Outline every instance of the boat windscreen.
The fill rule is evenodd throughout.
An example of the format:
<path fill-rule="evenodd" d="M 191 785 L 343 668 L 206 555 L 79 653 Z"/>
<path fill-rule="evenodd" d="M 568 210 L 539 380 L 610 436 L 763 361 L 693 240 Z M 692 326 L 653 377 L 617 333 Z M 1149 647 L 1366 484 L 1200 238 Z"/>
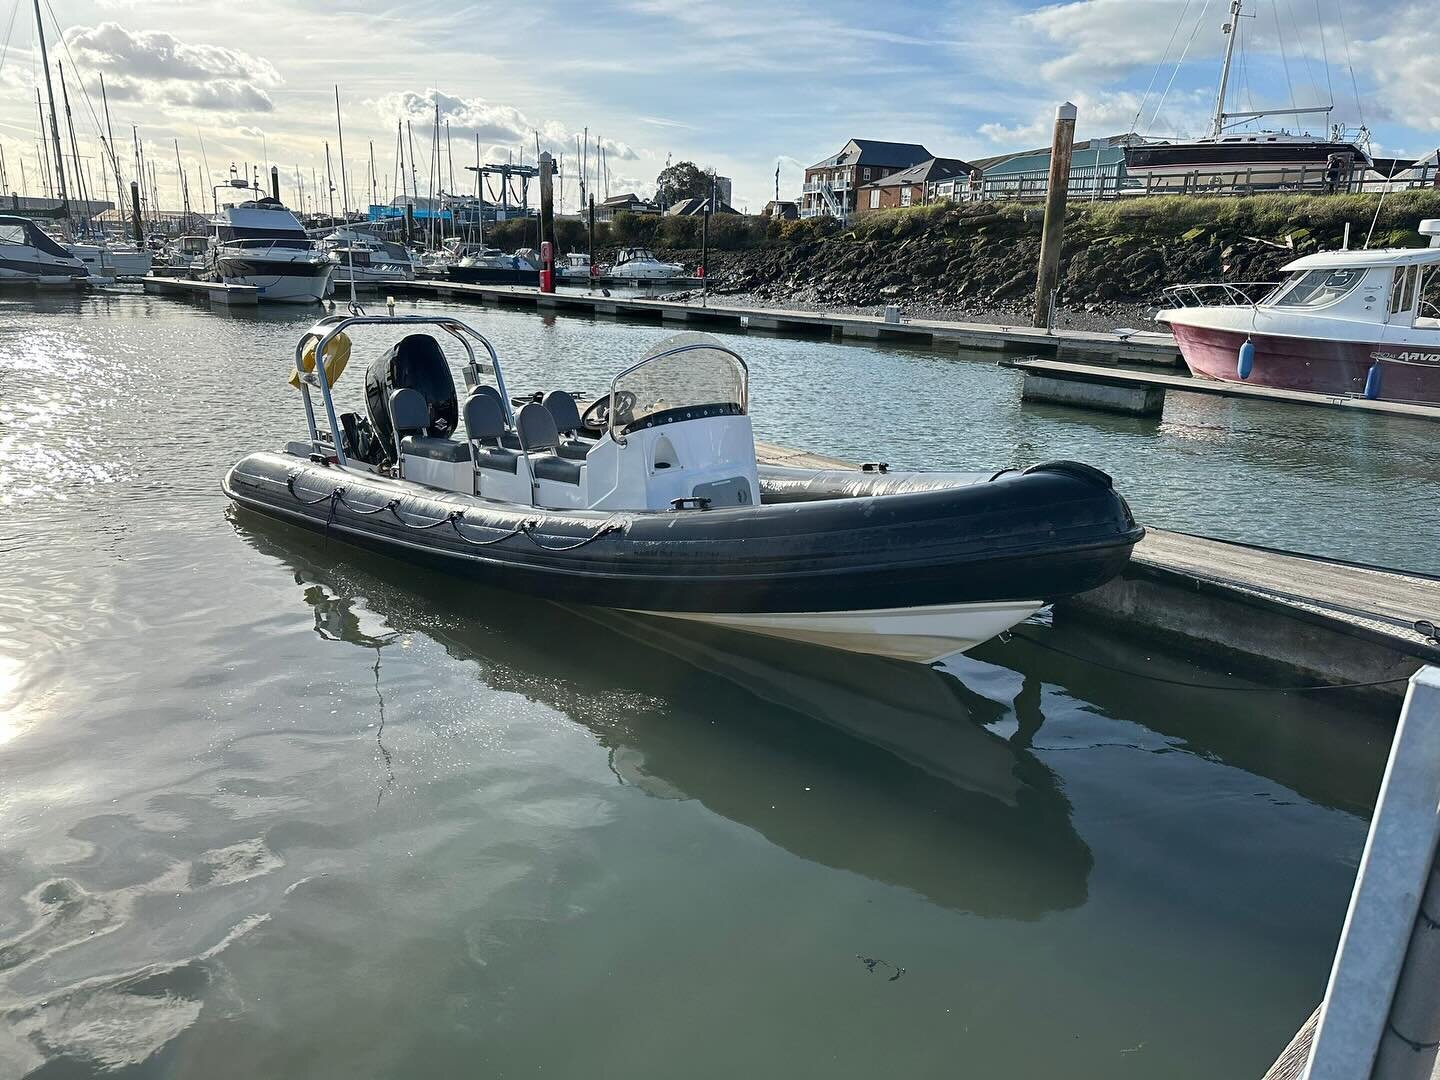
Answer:
<path fill-rule="evenodd" d="M 1318 269 L 1297 272 L 1291 281 L 1281 287 L 1269 302 L 1277 306 L 1294 307 L 1321 307 L 1339 299 L 1353 290 L 1366 275 L 1366 269 L 1358 267 Z"/>
<path fill-rule="evenodd" d="M 747 407 L 747 369 L 739 357 L 707 334 L 687 333 L 671 337 L 652 348 L 636 366 L 616 377 L 612 385 L 615 413 L 611 423 L 629 430 L 644 425 L 644 421 L 664 413 L 676 419 L 685 419 L 686 410 L 714 407 L 714 414 L 743 414 Z"/>

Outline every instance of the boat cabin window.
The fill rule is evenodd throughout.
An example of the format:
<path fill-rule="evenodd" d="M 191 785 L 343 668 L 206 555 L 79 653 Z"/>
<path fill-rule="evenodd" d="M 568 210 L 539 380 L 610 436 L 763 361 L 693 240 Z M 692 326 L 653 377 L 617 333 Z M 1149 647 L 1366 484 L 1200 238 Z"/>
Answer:
<path fill-rule="evenodd" d="M 1294 307 L 1320 307 L 1335 302 L 1353 290 L 1366 275 L 1365 268 L 1348 268 L 1320 269 L 1297 272 L 1286 285 L 1279 290 L 1271 303 L 1277 306 Z"/>
<path fill-rule="evenodd" d="M 1440 265 L 1433 265 L 1421 269 L 1420 283 L 1417 290 L 1419 297 L 1419 304 L 1417 312 L 1417 323 L 1423 322 L 1427 325 L 1435 325 L 1440 322 Z"/>
<path fill-rule="evenodd" d="M 1408 312 L 1413 308 L 1415 299 L 1418 273 L 1419 268 L 1414 265 L 1395 267 L 1392 284 L 1390 310 L 1391 314 L 1400 314 Z"/>
<path fill-rule="evenodd" d="M 11 224 L 0 224 L 0 243 L 25 245 L 25 231 L 23 226 Z"/>
<path fill-rule="evenodd" d="M 667 340 L 665 349 L 615 378 L 612 387 L 612 427 L 623 434 L 642 428 L 711 416 L 744 415 L 747 405 L 747 372 L 738 357 L 724 349 L 703 344 L 677 344 Z"/>

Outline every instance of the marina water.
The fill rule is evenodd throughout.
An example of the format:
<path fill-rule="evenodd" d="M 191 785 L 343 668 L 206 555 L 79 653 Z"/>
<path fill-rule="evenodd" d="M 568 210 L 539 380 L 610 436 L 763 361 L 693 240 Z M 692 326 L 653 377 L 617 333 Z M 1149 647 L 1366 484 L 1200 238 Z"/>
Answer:
<path fill-rule="evenodd" d="M 1137 641 L 1042 623 L 1024 633 L 1108 666 L 1084 663 L 1017 637 L 932 670 L 529 602 L 229 513 L 218 480 L 237 457 L 297 435 L 304 415 L 285 378 L 294 341 L 314 311 L 226 313 L 135 295 L 0 300 L 0 991 L 0 1076 L 384 1076 L 1258 1076 L 1320 997 L 1389 741 L 1383 722 L 1329 696 L 1198 690 L 1114 672 L 1249 688 L 1222 668 Z M 1433 513 L 1440 487 L 1429 427 L 1408 421 L 1173 394 L 1161 422 L 1018 405 L 1018 377 L 985 358 L 752 336 L 733 339 L 751 364 L 756 434 L 773 442 L 901 467 L 978 468 L 1074 457 L 1110 470 L 1144 523 L 1436 573 Z M 513 389 L 597 390 L 667 330 L 470 308 L 456 312 L 496 341 Z M 356 365 L 389 342 L 356 335 Z M 348 373 L 337 396 L 358 402 L 359 372 Z"/>

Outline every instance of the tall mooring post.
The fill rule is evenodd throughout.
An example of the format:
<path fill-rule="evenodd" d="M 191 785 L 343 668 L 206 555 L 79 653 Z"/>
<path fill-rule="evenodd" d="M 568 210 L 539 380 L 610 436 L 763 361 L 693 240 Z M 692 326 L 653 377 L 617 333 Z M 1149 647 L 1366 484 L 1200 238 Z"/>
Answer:
<path fill-rule="evenodd" d="M 1053 305 L 1057 286 L 1077 111 L 1075 104 L 1065 102 L 1057 108 L 1047 189 L 1047 193 L 1032 326 L 1050 328 L 1054 314 Z"/>
<path fill-rule="evenodd" d="M 272 197 L 276 202 L 280 202 L 280 187 L 278 167 L 272 166 L 270 170 L 271 192 Z"/>
<path fill-rule="evenodd" d="M 592 279 L 598 275 L 595 246 L 595 200 L 593 193 L 589 195 L 588 210 L 588 240 L 589 274 Z"/>
<path fill-rule="evenodd" d="M 547 150 L 539 155 L 540 217 L 542 267 L 540 274 L 540 292 L 554 293 L 555 240 L 553 194 L 553 158 Z"/>
<path fill-rule="evenodd" d="M 137 181 L 130 181 L 130 195 L 132 207 L 132 218 L 134 238 L 137 243 L 143 246 L 145 242 L 144 229 L 141 212 L 141 203 L 139 186 Z"/>

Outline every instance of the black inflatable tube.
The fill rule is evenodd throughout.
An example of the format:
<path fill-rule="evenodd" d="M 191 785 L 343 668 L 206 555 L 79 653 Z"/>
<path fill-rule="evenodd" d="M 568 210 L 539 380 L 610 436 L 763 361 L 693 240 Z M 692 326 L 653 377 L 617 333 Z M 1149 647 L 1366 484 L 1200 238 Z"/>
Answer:
<path fill-rule="evenodd" d="M 856 610 L 1019 599 L 1049 601 L 1100 585 L 1122 570 L 1142 532 L 1104 475 L 1057 468 L 997 474 L 995 479 L 896 494 L 837 497 L 722 510 L 649 513 L 547 510 L 496 504 L 303 461 L 287 455 L 263 453 L 244 458 L 226 477 L 225 491 L 239 506 L 303 525 L 365 547 L 548 599 L 656 611 L 774 612 Z M 328 496 L 341 487 L 344 501 Z"/>

